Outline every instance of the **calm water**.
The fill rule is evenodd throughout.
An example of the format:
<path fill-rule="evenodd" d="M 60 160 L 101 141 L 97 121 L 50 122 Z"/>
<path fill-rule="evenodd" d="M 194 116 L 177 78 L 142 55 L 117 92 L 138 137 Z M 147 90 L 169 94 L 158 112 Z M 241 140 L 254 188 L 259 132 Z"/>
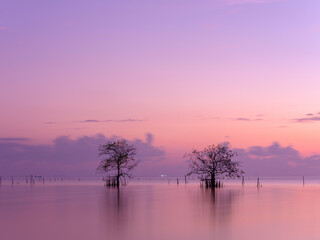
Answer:
<path fill-rule="evenodd" d="M 204 188 L 200 188 L 198 184 L 174 184 L 149 182 L 143 183 L 131 183 L 118 191 L 114 189 L 107 189 L 100 183 L 95 182 L 87 183 L 76 183 L 69 182 L 57 184 L 38 184 L 32 185 L 22 184 L 1 184 L 0 189 L 0 239 L 19 239 L 27 240 L 32 239 L 61 240 L 66 239 L 70 240 L 107 239 L 113 240 L 120 239 L 140 240 L 149 239 L 162 240 L 216 239 L 319 239 L 320 233 L 320 184 L 303 185 L 271 182 L 258 190 L 254 184 L 247 184 L 244 188 L 239 184 L 227 184 L 224 188 L 213 191 Z"/>

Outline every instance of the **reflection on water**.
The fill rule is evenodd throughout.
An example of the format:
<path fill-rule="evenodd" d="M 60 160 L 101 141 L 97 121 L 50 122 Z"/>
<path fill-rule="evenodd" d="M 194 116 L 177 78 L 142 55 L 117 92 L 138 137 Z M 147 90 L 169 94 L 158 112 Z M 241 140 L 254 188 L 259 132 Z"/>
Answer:
<path fill-rule="evenodd" d="M 241 193 L 241 189 L 220 189 L 214 190 L 193 186 L 181 187 L 159 185 L 147 186 L 140 186 L 130 187 L 119 189 L 106 188 L 105 195 L 104 210 L 105 216 L 101 221 L 106 223 L 105 229 L 105 233 L 121 239 L 193 239 L 200 236 L 204 239 L 212 237 L 212 234 L 217 235 L 222 235 L 231 219 L 232 209 L 232 203 L 237 197 Z"/>
<path fill-rule="evenodd" d="M 156 184 L 132 184 L 119 189 L 105 188 L 98 184 L 55 184 L 42 186 L 38 185 L 0 186 L 0 239 L 78 239 L 128 239 L 132 240 L 161 239 L 252 239 L 318 239 L 320 222 L 320 186 L 303 187 L 299 186 L 269 186 L 259 189 L 252 187 L 231 186 L 214 190 L 202 188 L 195 184 L 180 185 Z"/>

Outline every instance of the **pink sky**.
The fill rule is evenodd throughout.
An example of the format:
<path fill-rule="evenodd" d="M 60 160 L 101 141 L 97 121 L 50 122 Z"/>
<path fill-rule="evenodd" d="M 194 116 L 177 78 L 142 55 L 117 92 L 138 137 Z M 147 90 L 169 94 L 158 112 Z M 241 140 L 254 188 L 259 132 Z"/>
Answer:
<path fill-rule="evenodd" d="M 246 149 L 252 146 L 270 146 L 275 140 L 282 146 L 291 146 L 305 157 L 320 153 L 320 108 L 319 104 L 320 74 L 320 2 L 316 0 L 239 0 L 195 1 L 58 1 L 51 2 L 37 1 L 14 2 L 9 0 L 0 2 L 0 138 L 30 138 L 29 144 L 51 144 L 58 136 L 68 136 L 72 139 L 84 136 L 92 136 L 101 133 L 108 137 L 115 135 L 130 139 L 144 139 L 145 133 L 152 133 L 154 137 L 153 145 L 164 148 L 166 152 L 166 161 L 175 164 L 181 162 L 181 155 L 194 147 L 198 148 L 223 141 L 230 141 L 233 147 Z"/>

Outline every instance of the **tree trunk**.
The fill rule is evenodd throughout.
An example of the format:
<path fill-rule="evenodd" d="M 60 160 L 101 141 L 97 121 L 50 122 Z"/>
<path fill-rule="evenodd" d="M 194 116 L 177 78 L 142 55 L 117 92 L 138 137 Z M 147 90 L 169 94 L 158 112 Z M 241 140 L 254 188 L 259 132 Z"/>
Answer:
<path fill-rule="evenodd" d="M 211 177 L 211 188 L 215 188 L 215 174 L 212 174 Z"/>
<path fill-rule="evenodd" d="M 117 188 L 118 186 L 119 188 L 120 183 L 119 178 L 120 178 L 118 174 L 116 181 Z"/>
<path fill-rule="evenodd" d="M 117 173 L 116 182 L 118 188 L 120 184 L 120 166 L 118 166 L 117 171 L 118 169 Z"/>

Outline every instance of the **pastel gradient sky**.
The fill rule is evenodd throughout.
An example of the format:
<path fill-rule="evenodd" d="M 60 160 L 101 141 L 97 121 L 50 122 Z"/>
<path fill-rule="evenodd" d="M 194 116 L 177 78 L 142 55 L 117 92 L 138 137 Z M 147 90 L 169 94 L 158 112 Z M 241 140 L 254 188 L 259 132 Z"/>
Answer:
<path fill-rule="evenodd" d="M 5 142 L 19 142 L 24 139 L 27 145 L 52 145 L 60 136 L 68 136 L 68 140 L 99 134 L 109 137 L 120 136 L 129 139 L 145 139 L 145 133 L 152 133 L 152 145 L 165 151 L 163 167 L 182 163 L 182 155 L 194 147 L 201 148 L 209 144 L 228 141 L 236 148 L 249 149 L 253 146 L 267 147 L 276 142 L 281 147 L 294 149 L 302 159 L 320 154 L 319 144 L 320 140 L 320 0 L 206 0 L 200 1 L 176 0 L 147 1 L 143 0 L 117 1 L 71 1 L 67 0 L 45 1 L 41 0 L 23 1 L 2 0 L 0 4 L 0 141 Z"/>

